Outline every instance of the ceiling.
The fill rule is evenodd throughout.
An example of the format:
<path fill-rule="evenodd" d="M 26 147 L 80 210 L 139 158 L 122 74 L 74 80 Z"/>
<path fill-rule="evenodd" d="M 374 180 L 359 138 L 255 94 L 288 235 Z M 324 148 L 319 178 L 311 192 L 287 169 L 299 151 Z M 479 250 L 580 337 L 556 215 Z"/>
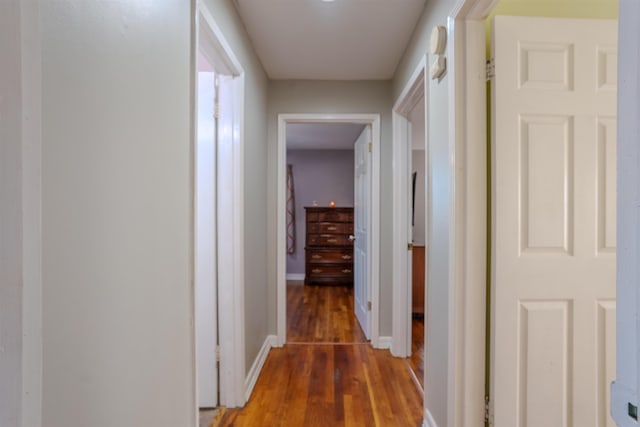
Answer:
<path fill-rule="evenodd" d="M 287 146 L 287 150 L 314 149 L 353 150 L 355 141 L 366 126 L 362 124 L 344 123 L 289 123 L 286 128 Z"/>
<path fill-rule="evenodd" d="M 357 80 L 380 80 L 391 79 L 424 7 L 425 0 L 337 0 L 330 2 L 319 0 L 234 0 L 255 49 L 270 79 Z"/>

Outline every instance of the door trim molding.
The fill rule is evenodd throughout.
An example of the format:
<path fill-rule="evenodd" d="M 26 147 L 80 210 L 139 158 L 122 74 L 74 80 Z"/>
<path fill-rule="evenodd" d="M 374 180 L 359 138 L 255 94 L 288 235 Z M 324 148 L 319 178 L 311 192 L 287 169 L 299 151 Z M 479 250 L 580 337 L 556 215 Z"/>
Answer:
<path fill-rule="evenodd" d="M 411 353 L 412 332 L 411 328 L 412 304 L 411 257 L 406 247 L 411 240 L 411 235 L 408 235 L 409 225 L 409 174 L 411 150 L 411 126 L 407 117 L 418 102 L 422 101 L 425 105 L 425 154 L 427 158 L 425 163 L 426 187 L 425 199 L 427 206 L 425 210 L 425 247 L 429 244 L 430 192 L 429 186 L 431 169 L 429 161 L 428 126 L 428 111 L 427 56 L 425 55 L 421 60 L 399 96 L 393 108 L 393 240 L 392 255 L 394 277 L 392 319 L 392 338 L 391 353 L 397 357 L 408 357 Z M 429 266 L 430 251 L 426 251 L 426 265 Z M 429 347 L 425 345 L 425 358 L 428 358 Z"/>
<path fill-rule="evenodd" d="M 218 302 L 220 357 L 219 382 L 220 404 L 229 407 L 237 407 L 245 405 L 245 381 L 246 377 L 245 356 L 244 274 L 244 110 L 245 73 L 241 65 L 216 22 L 211 12 L 203 1 L 196 2 L 194 45 L 192 56 L 192 66 L 197 74 L 195 59 L 200 48 L 217 73 L 233 77 L 227 81 L 232 94 L 233 110 L 233 130 L 231 138 L 232 148 L 228 150 L 227 157 L 218 161 L 230 163 L 229 174 L 226 178 L 231 184 L 230 203 L 218 205 L 218 223 L 228 226 L 229 239 L 220 239 L 218 246 L 218 259 L 225 254 L 233 261 L 226 264 L 226 269 L 219 263 L 218 276 Z M 197 365 L 194 361 L 194 383 L 197 403 Z M 195 153 L 196 133 L 194 129 L 191 151 Z M 197 89 L 195 82 L 192 88 L 193 100 L 197 99 Z M 193 291 L 192 312 L 195 313 L 195 291 Z M 192 181 L 192 202 L 194 197 L 195 181 Z M 192 326 L 193 341 L 195 346 L 195 327 Z M 193 261 L 192 278 L 196 267 Z M 192 248 L 196 238 L 192 234 Z"/>
<path fill-rule="evenodd" d="M 276 232 L 277 252 L 276 281 L 277 297 L 276 301 L 277 313 L 277 347 L 283 346 L 286 341 L 286 208 L 286 124 L 291 123 L 358 123 L 370 125 L 372 136 L 372 169 L 371 206 L 370 218 L 371 218 L 370 254 L 367 268 L 370 280 L 370 295 L 372 304 L 371 321 L 371 343 L 374 348 L 380 348 L 379 335 L 379 292 L 380 226 L 380 114 L 278 114 L 277 166 L 277 206 L 276 211 L 277 225 Z"/>
<path fill-rule="evenodd" d="M 486 51 L 484 20 L 499 0 L 458 0 L 448 16 L 449 72 L 451 81 L 449 85 L 450 104 L 449 119 L 449 140 L 451 164 L 451 210 L 454 216 L 450 231 L 451 266 L 449 289 L 449 354 L 447 410 L 448 426 L 481 425 L 484 418 L 485 372 L 485 348 L 487 241 L 487 149 L 486 145 L 487 125 L 485 66 Z"/>

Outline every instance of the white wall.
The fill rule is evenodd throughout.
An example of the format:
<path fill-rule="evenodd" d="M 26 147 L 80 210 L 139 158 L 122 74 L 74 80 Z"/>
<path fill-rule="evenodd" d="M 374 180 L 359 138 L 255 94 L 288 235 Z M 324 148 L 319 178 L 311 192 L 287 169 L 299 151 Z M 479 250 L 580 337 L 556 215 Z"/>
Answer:
<path fill-rule="evenodd" d="M 424 245 L 426 240 L 425 217 L 425 150 L 412 150 L 412 168 L 411 172 L 417 172 L 415 189 L 414 212 L 412 234 L 412 238 L 415 245 Z"/>
<path fill-rule="evenodd" d="M 188 1 L 166 0 L 151 2 L 89 2 L 82 0 L 42 1 L 43 257 L 43 425 L 48 427 L 89 426 L 195 426 L 192 260 L 192 108 L 191 7 Z"/>
<path fill-rule="evenodd" d="M 430 204 L 432 209 L 431 228 L 426 232 L 429 236 L 430 263 L 426 266 L 428 289 L 426 297 L 427 301 L 425 325 L 435 325 L 427 328 L 426 342 L 429 347 L 429 357 L 426 361 L 425 378 L 425 407 L 439 427 L 450 425 L 447 414 L 448 376 L 449 365 L 454 362 L 448 358 L 450 326 L 449 321 L 450 264 L 452 260 L 449 256 L 450 221 L 453 216 L 448 206 L 452 192 L 450 186 L 451 170 L 449 146 L 449 86 L 452 82 L 446 73 L 441 82 L 428 80 L 428 108 L 429 116 L 427 133 L 429 144 L 429 151 L 426 155 L 430 158 L 432 191 Z M 395 102 L 421 58 L 428 52 L 431 29 L 437 25 L 447 25 L 447 17 L 456 2 L 455 0 L 434 0 L 428 2 L 394 76 L 392 95 Z M 451 46 L 447 46 L 447 52 L 451 52 Z"/>
<path fill-rule="evenodd" d="M 268 334 L 276 334 L 275 319 L 273 326 L 269 320 L 271 303 L 265 305 L 265 301 L 272 301 L 275 305 L 275 294 L 270 295 L 266 280 L 268 273 L 267 265 L 269 248 L 267 238 L 267 220 L 268 212 L 267 189 L 267 124 L 266 120 L 268 84 L 266 74 L 254 51 L 247 34 L 232 1 L 226 0 L 204 0 L 245 71 L 245 128 L 244 139 L 245 147 L 244 174 L 245 246 L 245 319 L 246 369 L 248 373 Z"/>
<path fill-rule="evenodd" d="M 269 86 L 268 125 L 269 149 L 268 153 L 269 169 L 269 233 L 268 237 L 271 247 L 275 248 L 276 236 L 275 231 L 276 225 L 277 137 L 277 122 L 278 114 L 285 113 L 373 113 L 381 115 L 381 159 L 380 172 L 381 176 L 380 249 L 380 336 L 391 336 L 392 285 L 393 281 L 391 259 L 391 221 L 392 211 L 390 202 L 392 193 L 391 112 L 390 81 L 271 81 Z M 272 250 L 269 254 L 268 282 L 269 286 L 269 329 L 276 330 L 276 253 Z"/>

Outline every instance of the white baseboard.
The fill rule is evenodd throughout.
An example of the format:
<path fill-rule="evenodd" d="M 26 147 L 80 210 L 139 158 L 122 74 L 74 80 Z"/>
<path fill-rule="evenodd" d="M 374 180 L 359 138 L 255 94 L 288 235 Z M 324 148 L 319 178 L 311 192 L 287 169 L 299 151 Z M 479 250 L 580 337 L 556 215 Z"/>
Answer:
<path fill-rule="evenodd" d="M 438 427 L 432 415 L 428 409 L 429 408 L 424 408 L 424 414 L 423 427 Z"/>
<path fill-rule="evenodd" d="M 286 280 L 294 280 L 298 281 L 306 279 L 305 278 L 305 274 L 297 274 L 291 273 L 293 274 L 286 274 Z"/>
<path fill-rule="evenodd" d="M 376 348 L 381 349 L 391 349 L 392 341 L 392 337 L 390 336 L 381 336 L 379 337 L 378 338 L 378 342 Z"/>
<path fill-rule="evenodd" d="M 268 335 L 265 339 L 264 343 L 252 365 L 245 381 L 245 399 L 248 401 L 256 384 L 257 380 L 265 362 L 271 348 L 275 346 L 278 338 L 274 335 Z"/>

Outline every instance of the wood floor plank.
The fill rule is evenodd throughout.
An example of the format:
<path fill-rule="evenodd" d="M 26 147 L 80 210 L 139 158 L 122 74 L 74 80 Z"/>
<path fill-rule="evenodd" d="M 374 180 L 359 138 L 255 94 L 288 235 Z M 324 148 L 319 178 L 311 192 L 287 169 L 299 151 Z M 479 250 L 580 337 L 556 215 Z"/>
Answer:
<path fill-rule="evenodd" d="M 226 427 L 237 426 L 257 427 L 266 426 L 383 426 L 414 427 L 420 425 L 422 417 L 422 398 L 413 384 L 403 360 L 392 357 L 387 350 L 374 350 L 367 344 L 358 344 L 337 346 L 328 344 L 305 344 L 301 345 L 287 345 L 280 349 L 274 349 L 270 352 L 251 399 L 243 409 L 229 409 L 221 424 Z M 310 372 L 305 375 L 304 371 L 310 358 Z"/>
<path fill-rule="evenodd" d="M 416 377 L 419 382 L 422 389 L 424 389 L 424 317 L 413 317 L 412 322 L 412 353 L 408 361 L 415 374 Z"/>
<path fill-rule="evenodd" d="M 366 342 L 366 338 L 355 317 L 353 305 L 353 287 L 345 285 L 329 286 L 306 285 L 301 281 L 288 281 L 287 286 L 287 342 L 312 343 L 361 343 Z"/>
<path fill-rule="evenodd" d="M 383 427 L 415 427 L 422 424 L 422 395 L 414 384 L 407 360 L 392 357 L 389 350 L 374 350 L 366 340 L 355 318 L 353 310 L 353 287 L 305 286 L 301 283 L 288 285 L 288 343 L 282 348 L 275 348 L 270 351 L 250 400 L 243 409 L 229 409 L 219 425 L 225 427 L 334 427 L 378 426 Z"/>

